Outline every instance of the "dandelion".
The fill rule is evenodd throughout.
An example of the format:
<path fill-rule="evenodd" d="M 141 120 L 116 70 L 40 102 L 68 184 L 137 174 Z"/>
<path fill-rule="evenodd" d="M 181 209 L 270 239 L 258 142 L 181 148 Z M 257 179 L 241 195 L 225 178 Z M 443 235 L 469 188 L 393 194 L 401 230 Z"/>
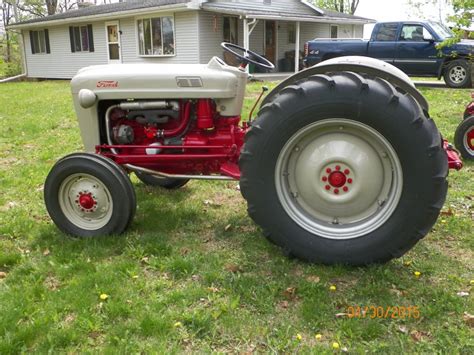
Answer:
<path fill-rule="evenodd" d="M 421 276 L 421 272 L 417 271 L 415 271 L 414 274 L 415 277 L 418 278 Z"/>
<path fill-rule="evenodd" d="M 301 341 L 302 339 L 302 335 L 298 333 L 296 336 L 296 340 Z"/>
<path fill-rule="evenodd" d="M 331 285 L 329 288 L 330 291 L 334 291 L 333 292 L 337 290 L 337 287 L 335 285 Z"/>
<path fill-rule="evenodd" d="M 100 299 L 103 301 L 107 300 L 109 297 L 110 296 L 104 293 L 100 295 Z"/>
<path fill-rule="evenodd" d="M 338 350 L 340 347 L 339 343 L 335 342 L 333 342 L 332 347 L 334 350 Z"/>
<path fill-rule="evenodd" d="M 316 340 L 321 341 L 322 339 L 322 335 L 318 333 L 318 334 L 315 335 Z"/>
<path fill-rule="evenodd" d="M 179 328 L 182 327 L 182 323 L 178 321 L 179 322 L 175 322 L 174 325 L 175 328 Z"/>

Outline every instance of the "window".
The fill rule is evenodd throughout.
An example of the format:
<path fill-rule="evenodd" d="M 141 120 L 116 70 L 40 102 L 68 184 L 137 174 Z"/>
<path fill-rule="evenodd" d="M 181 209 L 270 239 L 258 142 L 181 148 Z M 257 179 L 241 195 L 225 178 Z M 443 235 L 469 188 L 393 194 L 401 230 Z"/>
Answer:
<path fill-rule="evenodd" d="M 336 25 L 331 25 L 330 28 L 330 35 L 331 37 L 329 38 L 338 38 L 338 26 Z"/>
<path fill-rule="evenodd" d="M 401 32 L 400 36 L 400 40 L 403 41 L 415 41 L 420 42 L 425 40 L 423 39 L 432 39 L 432 37 L 428 30 L 421 25 L 404 25 Z"/>
<path fill-rule="evenodd" d="M 379 28 L 379 30 L 376 36 L 375 41 L 396 41 L 398 30 L 398 24 L 394 23 L 393 24 L 387 23 L 389 24 L 382 24 Z"/>
<path fill-rule="evenodd" d="M 145 56 L 168 56 L 175 55 L 174 17 L 156 17 L 154 18 L 141 19 L 137 21 L 138 30 L 139 54 Z"/>
<path fill-rule="evenodd" d="M 224 22 L 223 26 L 224 34 L 224 42 L 226 42 L 234 44 L 238 44 L 238 18 L 234 17 L 224 17 Z"/>
<path fill-rule="evenodd" d="M 94 46 L 92 25 L 88 25 L 84 26 L 79 26 L 69 27 L 70 38 L 71 52 L 94 52 Z"/>
<path fill-rule="evenodd" d="M 43 54 L 50 53 L 49 32 L 46 28 L 45 30 L 34 31 L 30 31 L 29 34 L 30 34 L 30 38 L 31 50 L 32 54 Z"/>

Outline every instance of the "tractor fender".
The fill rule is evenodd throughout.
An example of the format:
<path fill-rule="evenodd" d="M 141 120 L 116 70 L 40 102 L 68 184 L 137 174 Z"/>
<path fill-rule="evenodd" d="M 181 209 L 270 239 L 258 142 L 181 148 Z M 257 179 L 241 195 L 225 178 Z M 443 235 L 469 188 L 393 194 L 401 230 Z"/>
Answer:
<path fill-rule="evenodd" d="M 372 58 L 360 56 L 347 56 L 343 57 L 339 57 L 327 60 L 300 72 L 290 77 L 282 82 L 271 91 L 262 102 L 262 106 L 271 101 L 282 89 L 295 83 L 300 80 L 316 74 L 326 74 L 332 72 L 348 71 L 358 73 L 364 73 L 374 77 L 378 77 L 386 80 L 396 87 L 406 92 L 412 96 L 427 113 L 429 110 L 429 105 L 427 101 L 417 89 L 409 77 L 399 69 L 390 64 L 380 60 Z"/>

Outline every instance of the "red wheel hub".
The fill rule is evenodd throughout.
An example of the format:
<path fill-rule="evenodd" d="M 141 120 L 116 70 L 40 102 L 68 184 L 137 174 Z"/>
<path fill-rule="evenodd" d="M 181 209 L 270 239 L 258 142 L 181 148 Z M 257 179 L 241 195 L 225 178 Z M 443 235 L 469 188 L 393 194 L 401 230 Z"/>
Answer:
<path fill-rule="evenodd" d="M 78 201 L 80 206 L 80 207 L 86 210 L 91 210 L 95 205 L 96 204 L 94 199 L 91 194 L 81 194 Z"/>
<path fill-rule="evenodd" d="M 327 166 L 323 169 L 321 179 L 323 183 L 322 185 L 324 189 L 328 192 L 332 194 L 338 195 L 350 192 L 350 186 L 353 182 L 353 178 L 348 176 L 352 176 L 352 172 L 348 166 L 344 164 L 332 165 Z"/>
<path fill-rule="evenodd" d="M 474 150 L 474 127 L 467 132 L 467 143 L 470 149 Z"/>
<path fill-rule="evenodd" d="M 345 185 L 346 183 L 346 175 L 343 173 L 339 171 L 335 171 L 330 174 L 328 180 L 330 185 L 331 185 L 336 188 L 339 188 Z"/>

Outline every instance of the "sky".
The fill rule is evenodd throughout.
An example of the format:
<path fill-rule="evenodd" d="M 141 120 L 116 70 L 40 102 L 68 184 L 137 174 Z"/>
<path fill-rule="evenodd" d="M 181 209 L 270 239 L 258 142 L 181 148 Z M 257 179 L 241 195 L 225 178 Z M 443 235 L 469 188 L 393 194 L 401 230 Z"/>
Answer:
<path fill-rule="evenodd" d="M 447 5 L 445 0 L 439 0 L 438 4 L 432 5 L 424 6 L 418 10 L 409 4 L 409 0 L 361 0 L 355 14 L 356 15 L 373 19 L 379 21 L 419 20 L 423 20 L 430 19 L 436 21 L 445 22 L 446 17 L 452 13 L 451 6 Z M 370 36 L 370 33 L 373 26 L 366 26 L 364 37 Z M 439 20 L 441 16 L 442 21 Z"/>

